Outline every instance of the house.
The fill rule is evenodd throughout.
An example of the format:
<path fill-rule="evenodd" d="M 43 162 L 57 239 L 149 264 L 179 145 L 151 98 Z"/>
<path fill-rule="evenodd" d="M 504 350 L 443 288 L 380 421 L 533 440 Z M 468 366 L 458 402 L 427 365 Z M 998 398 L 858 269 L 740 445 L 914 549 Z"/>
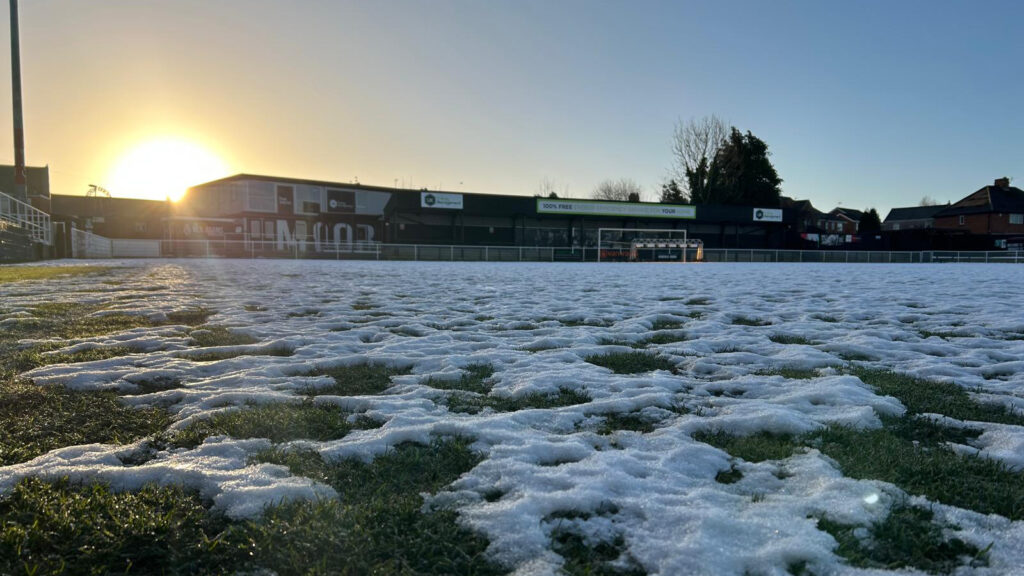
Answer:
<path fill-rule="evenodd" d="M 1024 190 L 1010 186 L 1009 178 L 999 178 L 991 185 L 984 187 L 949 206 L 945 207 L 934 215 L 934 226 L 938 229 L 988 236 L 998 246 L 1005 246 L 1008 238 L 1024 237 Z"/>
<path fill-rule="evenodd" d="M 863 216 L 863 211 L 837 207 L 828 213 L 822 216 L 819 222 L 819 227 L 823 229 L 826 234 L 841 235 L 853 235 L 858 232 L 859 222 Z"/>
<path fill-rule="evenodd" d="M 935 215 L 950 205 L 945 205 L 921 206 L 898 208 L 894 208 L 890 210 L 882 224 L 882 231 L 894 231 L 922 229 L 929 229 L 934 227 Z"/>

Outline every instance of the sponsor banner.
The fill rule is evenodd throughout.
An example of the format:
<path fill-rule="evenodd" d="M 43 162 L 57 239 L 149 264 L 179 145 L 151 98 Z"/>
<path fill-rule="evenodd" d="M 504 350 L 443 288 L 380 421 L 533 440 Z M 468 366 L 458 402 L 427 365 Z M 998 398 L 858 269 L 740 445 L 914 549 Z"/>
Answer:
<path fill-rule="evenodd" d="M 543 214 L 588 215 L 642 217 L 678 219 L 696 219 L 696 207 L 687 205 L 675 205 L 648 203 L 633 203 L 579 200 L 545 199 L 537 199 L 537 212 Z"/>
<path fill-rule="evenodd" d="M 755 208 L 753 211 L 753 220 L 763 222 L 783 222 L 783 212 L 781 209 Z"/>
<path fill-rule="evenodd" d="M 327 189 L 326 193 L 327 207 L 326 212 L 331 213 L 354 213 L 356 208 L 356 196 L 354 191 L 333 189 Z"/>
<path fill-rule="evenodd" d="M 276 190 L 277 202 L 277 213 L 282 214 L 290 214 L 294 213 L 294 188 L 290 186 L 277 186 Z"/>
<path fill-rule="evenodd" d="M 425 208 L 446 209 L 459 210 L 463 209 L 463 195 L 459 194 L 428 192 L 421 192 L 421 207 Z"/>

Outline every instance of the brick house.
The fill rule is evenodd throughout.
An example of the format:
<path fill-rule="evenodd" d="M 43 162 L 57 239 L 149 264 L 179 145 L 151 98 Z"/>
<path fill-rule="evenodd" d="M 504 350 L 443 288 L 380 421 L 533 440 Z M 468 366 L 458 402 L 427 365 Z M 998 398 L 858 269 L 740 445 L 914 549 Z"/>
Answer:
<path fill-rule="evenodd" d="M 857 234 L 859 226 L 859 222 L 863 216 L 863 211 L 837 207 L 824 216 L 821 220 L 819 226 L 825 230 L 828 234 L 849 235 Z"/>
<path fill-rule="evenodd" d="M 965 232 L 976 235 L 986 235 L 992 237 L 998 246 L 1004 244 L 1007 238 L 1024 236 L 1024 190 L 1011 186 L 1008 178 L 995 179 L 994 185 L 986 186 L 936 213 L 934 217 L 934 224 L 937 229 Z"/>
<path fill-rule="evenodd" d="M 914 230 L 935 228 L 935 215 L 951 205 L 945 205 L 917 206 L 891 209 L 882 224 L 882 231 Z"/>

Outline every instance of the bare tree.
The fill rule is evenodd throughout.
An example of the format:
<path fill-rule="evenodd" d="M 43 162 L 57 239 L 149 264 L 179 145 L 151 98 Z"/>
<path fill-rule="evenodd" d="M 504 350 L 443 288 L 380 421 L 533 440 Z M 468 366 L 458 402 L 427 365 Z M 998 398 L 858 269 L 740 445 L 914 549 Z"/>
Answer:
<path fill-rule="evenodd" d="M 538 184 L 536 193 L 533 195 L 536 197 L 559 198 L 569 198 L 569 184 L 561 184 L 556 180 L 544 176 Z"/>
<path fill-rule="evenodd" d="M 643 193 L 642 187 L 631 179 L 624 178 L 617 180 L 606 180 L 600 183 L 595 189 L 592 195 L 593 199 L 604 200 L 615 200 L 622 201 L 639 202 Z"/>
<path fill-rule="evenodd" d="M 674 168 L 676 180 L 681 183 L 688 183 L 687 174 L 696 172 L 702 161 L 710 165 L 718 151 L 722 146 L 729 134 L 728 124 L 715 115 L 710 115 L 697 120 L 692 118 L 686 122 L 678 120 L 674 128 L 672 143 L 672 151 L 675 162 Z"/>
<path fill-rule="evenodd" d="M 940 202 L 930 196 L 926 195 L 927 196 L 922 197 L 919 202 L 918 206 L 924 207 L 929 206 L 935 206 L 940 204 Z"/>

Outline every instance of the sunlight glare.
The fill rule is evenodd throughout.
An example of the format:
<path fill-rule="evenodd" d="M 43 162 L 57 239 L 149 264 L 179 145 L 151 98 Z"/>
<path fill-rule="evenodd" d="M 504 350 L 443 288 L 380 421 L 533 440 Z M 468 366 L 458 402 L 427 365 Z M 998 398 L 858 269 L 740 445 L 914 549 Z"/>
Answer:
<path fill-rule="evenodd" d="M 140 144 L 121 156 L 109 176 L 106 186 L 115 196 L 177 201 L 183 196 L 187 188 L 228 175 L 230 169 L 216 154 L 194 142 L 178 139 L 159 139 Z"/>

